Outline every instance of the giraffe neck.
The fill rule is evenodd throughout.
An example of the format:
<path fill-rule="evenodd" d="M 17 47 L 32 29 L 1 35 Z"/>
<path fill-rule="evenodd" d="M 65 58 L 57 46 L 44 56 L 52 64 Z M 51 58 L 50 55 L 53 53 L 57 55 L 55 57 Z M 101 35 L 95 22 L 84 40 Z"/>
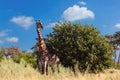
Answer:
<path fill-rule="evenodd" d="M 43 54 L 48 54 L 49 53 L 47 49 L 46 45 L 44 41 L 44 38 L 43 38 L 39 28 L 37 28 L 38 38 L 39 47 L 39 51 Z"/>
<path fill-rule="evenodd" d="M 40 42 L 43 38 L 42 35 L 40 31 L 41 30 L 37 28 L 37 32 L 39 40 Z"/>

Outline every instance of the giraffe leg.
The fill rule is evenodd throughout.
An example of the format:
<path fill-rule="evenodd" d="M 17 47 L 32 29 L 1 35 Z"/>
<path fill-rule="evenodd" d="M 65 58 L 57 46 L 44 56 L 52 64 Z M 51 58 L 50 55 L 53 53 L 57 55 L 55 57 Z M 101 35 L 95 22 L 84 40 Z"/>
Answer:
<path fill-rule="evenodd" d="M 52 71 L 54 74 L 55 71 L 53 66 L 51 66 Z"/>
<path fill-rule="evenodd" d="M 59 73 L 60 73 L 59 67 L 60 69 L 59 63 L 57 63 L 58 74 Z"/>
<path fill-rule="evenodd" d="M 43 73 L 43 67 L 41 62 L 39 62 L 38 68 L 39 66 L 39 71 L 42 75 Z"/>
<path fill-rule="evenodd" d="M 47 63 L 46 70 L 46 75 L 48 75 L 48 65 Z"/>
<path fill-rule="evenodd" d="M 38 70 L 41 74 L 40 67 L 39 59 L 36 60 L 38 66 Z"/>
<path fill-rule="evenodd" d="M 44 64 L 44 73 L 46 76 L 46 71 L 47 61 L 45 61 Z"/>

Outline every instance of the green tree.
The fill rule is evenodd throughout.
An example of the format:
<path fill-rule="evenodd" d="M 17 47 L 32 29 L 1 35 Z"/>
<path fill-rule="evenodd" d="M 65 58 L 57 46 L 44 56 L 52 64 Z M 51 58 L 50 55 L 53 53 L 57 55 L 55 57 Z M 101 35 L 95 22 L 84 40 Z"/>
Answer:
<path fill-rule="evenodd" d="M 105 35 L 106 38 L 108 41 L 112 46 L 114 48 L 112 49 L 114 53 L 114 63 L 116 64 L 117 61 L 118 61 L 119 64 L 119 61 L 120 61 L 120 54 L 118 52 L 120 50 L 120 47 L 119 46 L 120 46 L 120 31 L 115 32 L 115 34 L 112 35 Z M 118 54 L 118 57 L 117 54 Z M 117 60 L 118 59 L 118 60 Z"/>
<path fill-rule="evenodd" d="M 78 69 L 84 72 L 84 71 L 88 70 L 93 72 L 94 71 L 100 71 L 107 68 L 111 66 L 112 58 L 113 53 L 111 51 L 111 47 L 107 41 L 106 42 L 105 38 L 101 37 L 99 31 L 97 29 L 90 25 L 88 25 L 74 24 L 70 22 L 68 22 L 60 23 L 62 22 L 58 23 L 53 27 L 53 32 L 49 34 L 46 40 L 47 45 L 49 50 L 51 53 L 55 53 L 60 57 L 61 63 L 62 64 L 66 67 L 70 67 L 74 72 L 77 64 L 77 69 Z"/>
<path fill-rule="evenodd" d="M 120 51 L 120 47 L 119 48 L 120 44 L 120 31 L 117 31 L 114 35 L 115 40 L 117 45 L 117 49 L 115 49 Z M 118 61 L 117 59 L 119 65 L 120 59 L 120 53 L 119 51 L 118 57 Z M 116 52 L 115 59 L 116 61 L 117 55 L 117 54 Z"/>

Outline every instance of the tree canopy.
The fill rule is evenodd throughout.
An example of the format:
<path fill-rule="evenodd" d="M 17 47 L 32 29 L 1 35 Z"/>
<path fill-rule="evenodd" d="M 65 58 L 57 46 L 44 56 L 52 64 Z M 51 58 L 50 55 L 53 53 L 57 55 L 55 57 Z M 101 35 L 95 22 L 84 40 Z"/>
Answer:
<path fill-rule="evenodd" d="M 61 60 L 61 65 L 62 63 L 65 67 L 69 67 L 73 69 L 73 71 L 76 67 L 77 64 L 77 69 L 81 70 L 82 71 L 87 71 L 85 70 L 94 71 L 98 71 L 102 70 L 111 66 L 112 60 L 112 56 L 113 54 L 111 50 L 111 46 L 109 45 L 108 41 L 105 40 L 105 38 L 101 37 L 100 33 L 95 27 L 90 25 L 74 24 L 70 22 L 59 22 L 61 23 L 57 23 L 53 28 L 53 32 L 49 34 L 47 38 L 46 37 L 46 42 L 49 50 L 51 53 L 55 53 L 59 56 Z"/>

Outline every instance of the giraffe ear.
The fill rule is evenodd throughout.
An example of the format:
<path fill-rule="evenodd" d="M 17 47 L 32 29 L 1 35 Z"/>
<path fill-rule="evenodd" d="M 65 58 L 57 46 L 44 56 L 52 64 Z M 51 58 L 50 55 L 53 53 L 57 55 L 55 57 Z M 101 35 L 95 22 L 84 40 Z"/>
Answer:
<path fill-rule="evenodd" d="M 45 27 L 41 26 L 42 29 L 45 29 L 43 28 Z"/>
<path fill-rule="evenodd" d="M 41 28 L 44 29 L 44 28 L 41 22 L 40 21 Z"/>

